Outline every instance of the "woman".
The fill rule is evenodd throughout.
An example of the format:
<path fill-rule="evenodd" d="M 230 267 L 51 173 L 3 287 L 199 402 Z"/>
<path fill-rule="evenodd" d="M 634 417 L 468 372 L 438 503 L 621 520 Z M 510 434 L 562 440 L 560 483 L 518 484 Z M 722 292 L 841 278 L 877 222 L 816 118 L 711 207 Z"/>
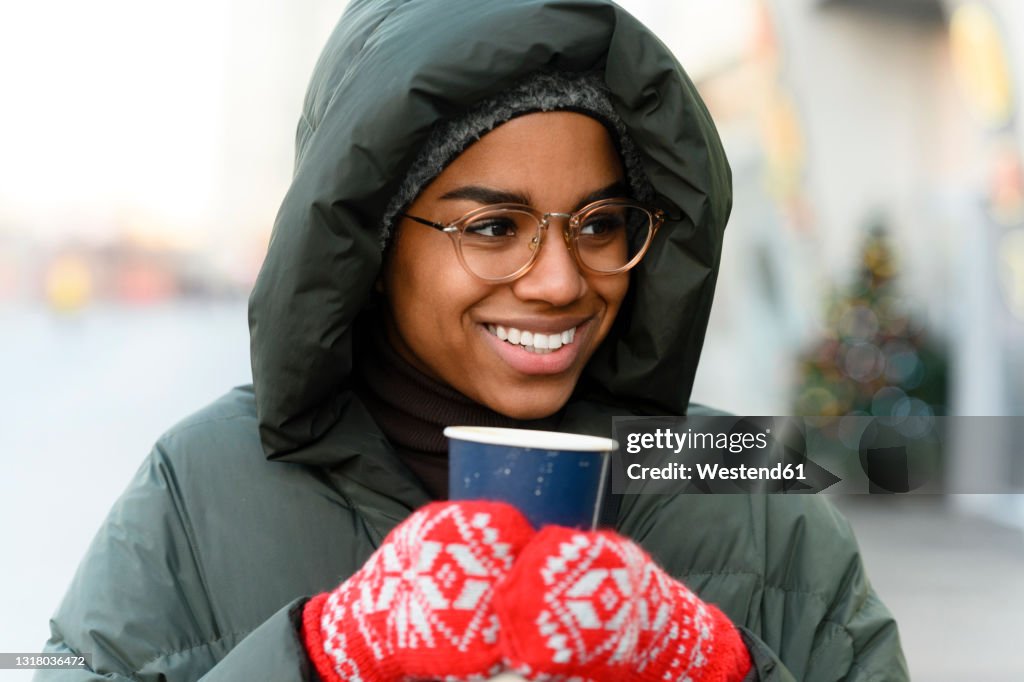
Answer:
<path fill-rule="evenodd" d="M 237 389 L 165 433 L 101 529 L 52 623 L 51 652 L 91 652 L 94 673 L 67 674 L 74 679 L 312 679 L 314 669 L 343 676 L 337 646 L 354 586 L 369 584 L 383 555 L 416 559 L 395 549 L 427 542 L 410 530 L 454 507 L 423 506 L 446 495 L 443 424 L 527 425 L 608 436 L 614 414 L 685 414 L 710 307 L 730 198 L 729 170 L 713 125 L 692 84 L 662 44 L 620 8 L 599 0 L 447 0 L 441 1 L 353 0 L 317 64 L 299 125 L 294 179 L 277 219 L 267 258 L 249 303 L 254 385 Z M 639 495 L 623 498 L 614 534 L 591 541 L 661 576 L 624 536 L 635 539 L 672 578 L 672 612 L 723 614 L 709 627 L 737 674 L 748 663 L 762 680 L 905 679 L 896 626 L 867 583 L 849 526 L 822 498 Z M 513 557 L 491 576 L 541 590 L 530 568 L 563 545 L 525 530 L 512 532 Z M 509 261 L 470 241 L 521 234 L 538 236 Z M 507 619 L 516 598 L 495 588 L 488 593 L 507 639 L 529 637 Z M 588 238 L 616 232 L 614 216 L 630 215 L 622 248 L 594 249 Z M 538 680 L 551 672 L 529 666 L 523 647 L 509 667 Z M 488 516 L 516 529 L 515 513 L 490 509 Z M 494 671 L 490 649 L 477 675 Z"/>

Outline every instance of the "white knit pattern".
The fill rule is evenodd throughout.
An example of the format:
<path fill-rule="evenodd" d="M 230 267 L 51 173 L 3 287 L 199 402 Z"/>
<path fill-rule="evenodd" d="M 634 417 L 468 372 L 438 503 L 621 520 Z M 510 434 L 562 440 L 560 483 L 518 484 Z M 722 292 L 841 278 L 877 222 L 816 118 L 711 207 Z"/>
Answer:
<path fill-rule="evenodd" d="M 459 507 L 452 505 L 439 514 L 413 516 L 390 537 L 355 576 L 330 595 L 324 607 L 321 618 L 324 646 L 342 679 L 363 682 L 366 677 L 359 669 L 354 650 L 369 651 L 375 667 L 401 651 L 444 648 L 465 652 L 475 646 L 496 644 L 499 636 L 499 623 L 490 605 L 495 581 L 507 572 L 514 560 L 508 542 L 503 542 L 488 513 L 473 513 L 469 519 Z M 444 541 L 432 540 L 434 529 L 445 523 Z M 339 630 L 339 624 L 349 624 L 344 632 Z M 452 541 L 454 525 L 457 541 Z"/>
<path fill-rule="evenodd" d="M 639 674 L 657 661 L 657 668 L 666 667 L 664 679 L 668 681 L 689 679 L 686 671 L 695 671 L 706 663 L 712 634 L 710 615 L 702 602 L 683 586 L 670 578 L 634 544 L 610 542 L 603 536 L 577 534 L 568 542 L 562 542 L 540 571 L 545 588 L 544 605 L 535 623 L 551 653 L 552 663 L 586 665 L 603 657 L 610 664 L 627 664 Z M 610 550 L 619 558 L 621 568 L 610 568 L 593 565 L 598 556 Z M 640 650 L 637 643 L 642 635 L 647 635 L 648 645 Z M 680 612 L 695 614 L 680 617 Z M 598 631 L 604 635 L 594 640 Z"/>

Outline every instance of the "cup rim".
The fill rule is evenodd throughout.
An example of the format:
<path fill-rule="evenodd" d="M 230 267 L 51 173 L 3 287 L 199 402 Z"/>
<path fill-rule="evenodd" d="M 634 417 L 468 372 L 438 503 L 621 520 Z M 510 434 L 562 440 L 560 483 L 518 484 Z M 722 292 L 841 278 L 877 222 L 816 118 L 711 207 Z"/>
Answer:
<path fill-rule="evenodd" d="M 618 443 L 613 439 L 581 434 L 524 429 L 468 426 L 449 426 L 444 429 L 443 435 L 450 439 L 486 444 L 556 451 L 593 452 L 597 453 L 612 452 L 618 449 Z"/>

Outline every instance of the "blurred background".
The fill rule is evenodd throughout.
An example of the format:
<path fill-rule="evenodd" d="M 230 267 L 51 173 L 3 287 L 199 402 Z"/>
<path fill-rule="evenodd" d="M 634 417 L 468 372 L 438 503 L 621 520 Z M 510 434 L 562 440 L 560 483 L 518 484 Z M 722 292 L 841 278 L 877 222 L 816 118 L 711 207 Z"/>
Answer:
<path fill-rule="evenodd" d="M 261 263 L 277 207 L 289 182 L 293 141 L 304 89 L 318 53 L 344 7 L 344 0 L 202 0 L 162 5 L 117 0 L 0 5 L 0 361 L 3 471 L 0 475 L 0 652 L 38 652 L 48 635 L 47 624 L 95 530 L 157 436 L 175 421 L 250 378 L 245 298 Z M 626 0 L 621 3 L 662 36 L 698 84 L 723 137 L 734 173 L 735 199 L 716 302 L 692 399 L 736 413 L 752 415 L 1024 415 L 1024 142 L 1018 109 L 1024 76 L 1024 4 L 1013 0 Z M 897 616 L 915 680 L 1024 680 L 1019 621 L 1024 611 L 1024 494 L 837 497 L 856 528 L 875 587 Z M 988 422 L 1006 447 L 978 448 L 965 436 L 943 454 L 945 478 L 971 477 L 979 489 L 1024 491 L 1024 458 L 1014 443 L 1024 432 L 1009 419 Z M 0 679 L 28 679 L 28 674 L 0 671 Z"/>

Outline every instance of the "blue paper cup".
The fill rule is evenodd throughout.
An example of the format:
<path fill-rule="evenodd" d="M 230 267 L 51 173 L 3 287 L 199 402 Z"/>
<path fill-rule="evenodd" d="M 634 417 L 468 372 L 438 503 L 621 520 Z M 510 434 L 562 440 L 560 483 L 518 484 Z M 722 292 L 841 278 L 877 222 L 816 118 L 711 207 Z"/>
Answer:
<path fill-rule="evenodd" d="M 537 529 L 545 525 L 557 525 L 588 529 L 596 528 L 609 471 L 611 454 L 619 447 L 614 440 L 584 435 L 516 429 L 455 426 L 444 429 L 444 434 L 449 440 L 449 498 L 453 500 L 494 500 L 507 502 L 518 508 Z"/>

